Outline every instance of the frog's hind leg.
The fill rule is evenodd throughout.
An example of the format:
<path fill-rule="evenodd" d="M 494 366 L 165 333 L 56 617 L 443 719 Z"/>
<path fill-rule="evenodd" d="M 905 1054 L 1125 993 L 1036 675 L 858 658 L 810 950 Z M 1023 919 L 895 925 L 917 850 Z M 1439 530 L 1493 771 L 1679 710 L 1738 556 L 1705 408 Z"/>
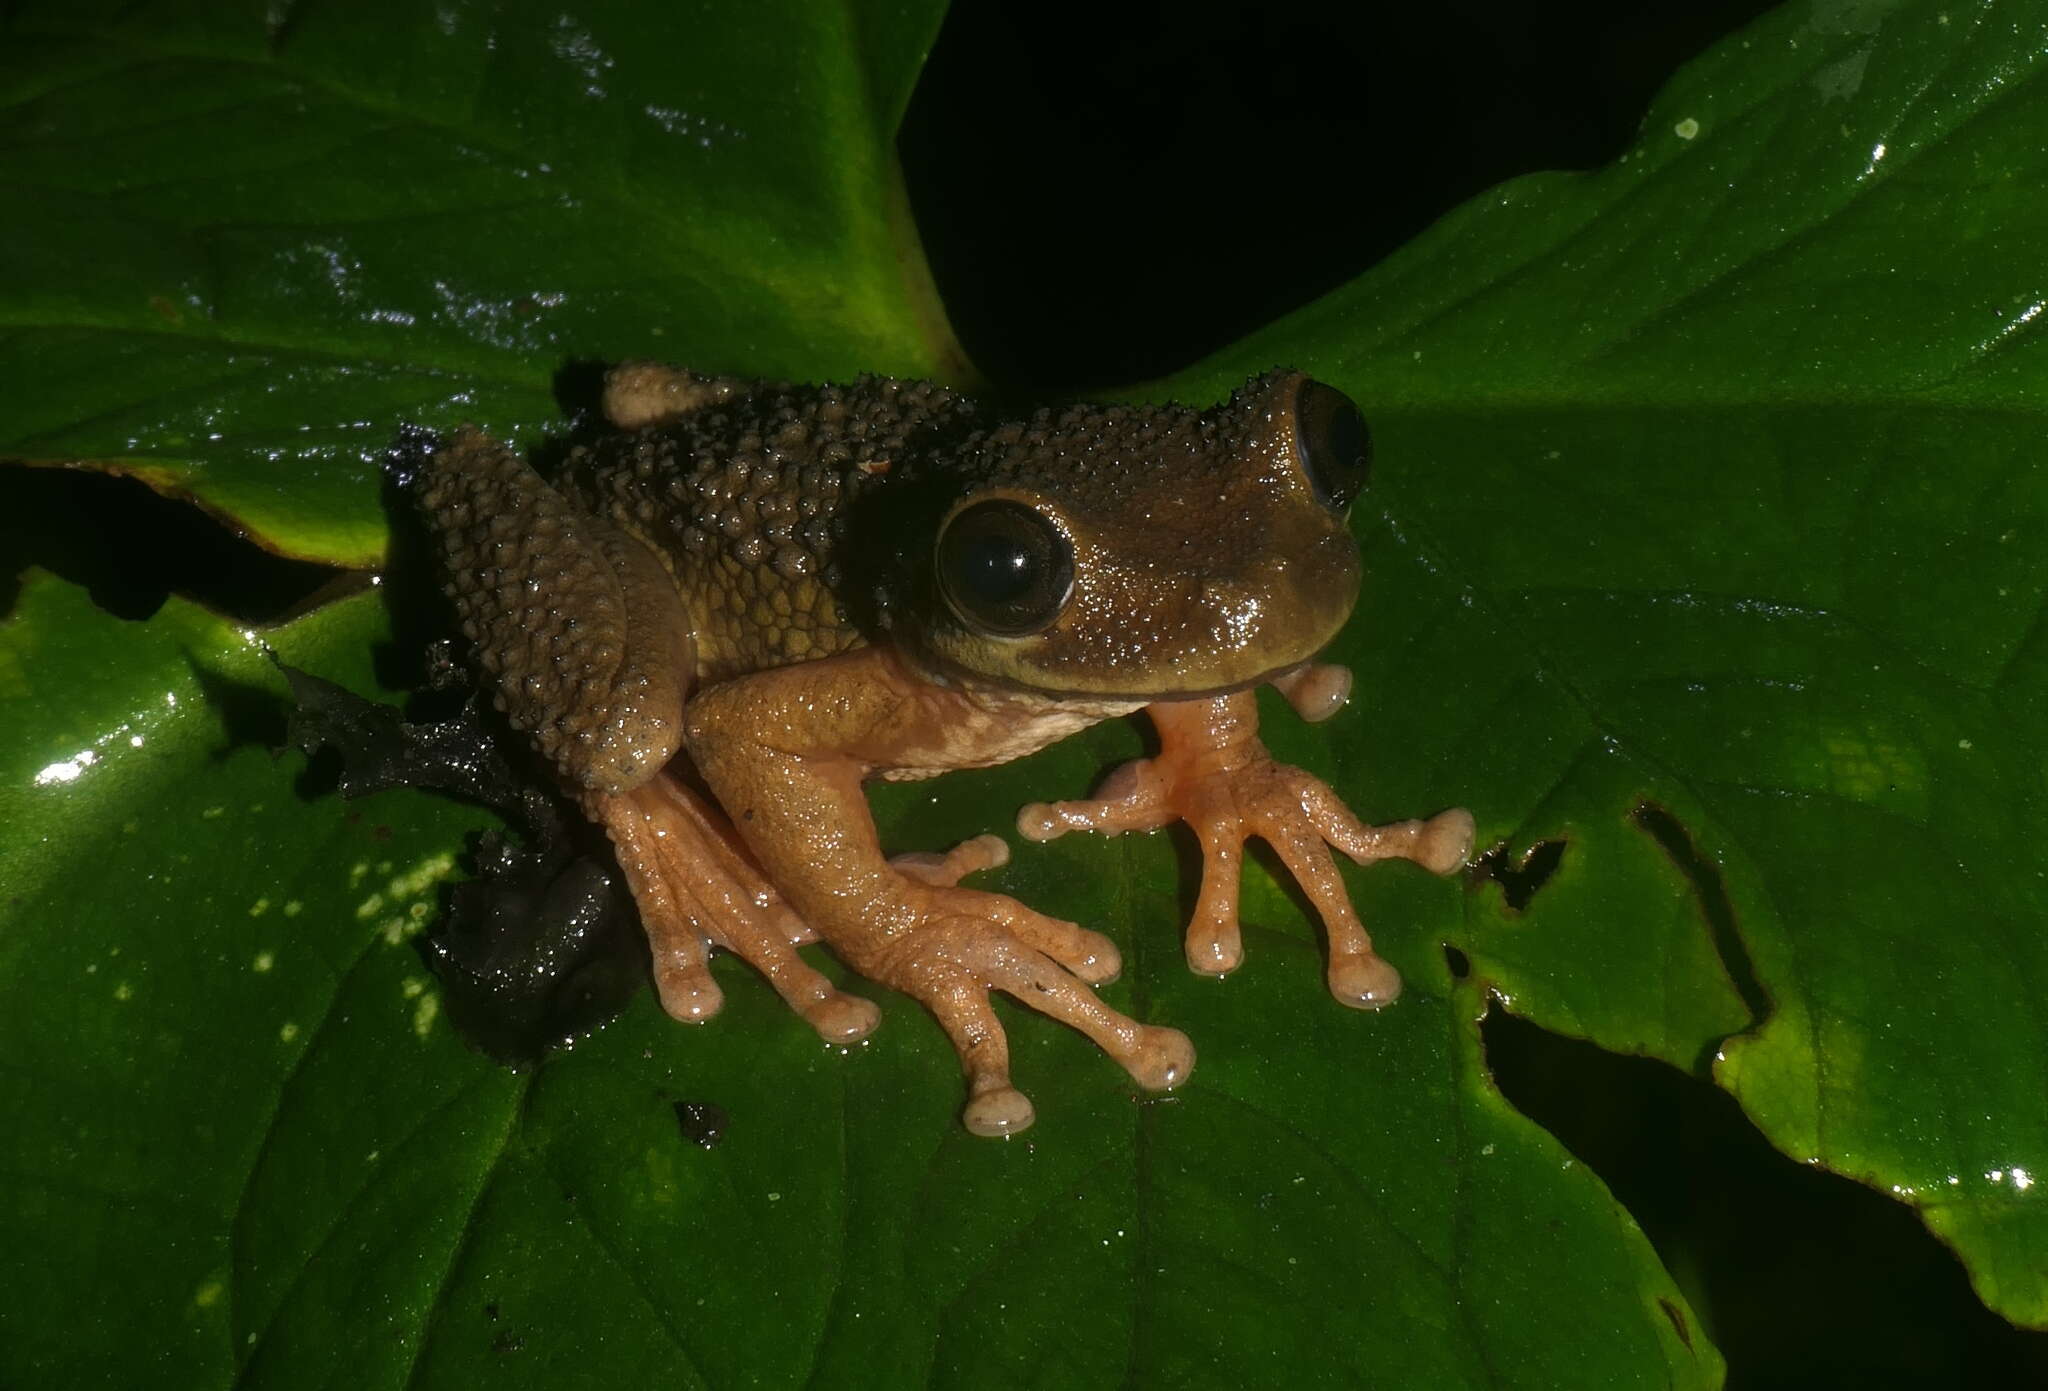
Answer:
<path fill-rule="evenodd" d="M 516 728 L 529 732 L 613 840 L 648 933 L 662 1004 L 677 1019 L 704 1020 L 717 1012 L 723 1000 L 705 965 L 710 945 L 725 947 L 748 959 L 827 1039 L 846 1041 L 870 1031 L 879 1015 L 871 1003 L 841 994 L 793 952 L 807 932 L 767 885 L 716 813 L 664 771 L 681 745 L 684 703 L 694 656 L 689 621 L 666 570 L 647 547 L 605 520 L 576 509 L 508 447 L 467 428 L 424 464 L 417 482 L 420 503 L 435 517 L 449 591 L 501 709 Z"/>
<path fill-rule="evenodd" d="M 589 799 L 589 811 L 610 835 L 640 911 L 649 941 L 657 990 L 666 1012 L 683 1022 L 703 1022 L 719 1012 L 724 997 L 708 969 L 708 953 L 713 946 L 734 952 L 762 973 L 778 994 L 828 1042 L 848 1043 L 866 1036 L 880 1020 L 871 1001 L 842 992 L 800 957 L 794 947 L 816 938 L 768 881 L 722 816 L 691 788 L 666 773 L 627 793 Z"/>
<path fill-rule="evenodd" d="M 493 702 L 515 728 L 529 733 L 571 786 L 609 795 L 644 783 L 667 764 L 681 743 L 683 704 L 695 655 L 689 622 L 666 569 L 647 547 L 601 518 L 584 513 L 542 479 L 515 451 L 472 428 L 465 428 L 423 464 L 414 483 L 417 502 L 433 520 L 448 594 L 492 690 Z"/>

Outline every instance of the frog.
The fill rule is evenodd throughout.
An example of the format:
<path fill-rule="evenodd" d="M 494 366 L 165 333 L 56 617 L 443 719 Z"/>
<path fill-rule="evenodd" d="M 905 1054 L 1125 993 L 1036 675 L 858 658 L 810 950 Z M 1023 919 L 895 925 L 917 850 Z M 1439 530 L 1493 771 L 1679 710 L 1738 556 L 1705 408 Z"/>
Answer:
<path fill-rule="evenodd" d="M 655 994 L 674 1020 L 703 1024 L 723 1006 L 711 953 L 739 956 L 829 1045 L 863 1041 L 881 1019 L 873 1000 L 838 986 L 799 950 L 821 942 L 854 974 L 919 1001 L 951 1040 L 966 1081 L 961 1121 L 976 1136 L 1015 1136 L 1034 1123 L 1035 1106 L 1015 1084 L 995 991 L 1079 1031 L 1152 1093 L 1187 1082 L 1196 1051 L 1182 1030 L 1132 1019 L 1097 993 L 1122 971 L 1119 947 L 1103 934 L 962 881 L 1008 862 L 1008 842 L 986 831 L 942 852 L 884 853 L 865 787 L 1015 761 L 1104 720 L 1143 713 L 1158 751 L 1113 769 L 1089 798 L 1031 803 L 1016 814 L 1023 840 L 1191 827 L 1202 863 L 1183 953 L 1192 971 L 1224 977 L 1244 960 L 1238 885 L 1248 839 L 1270 846 L 1322 921 L 1327 989 L 1343 1005 L 1374 1011 L 1397 999 L 1401 974 L 1374 950 L 1331 851 L 1362 865 L 1399 858 L 1446 876 L 1467 862 L 1475 823 L 1463 807 L 1381 826 L 1363 823 L 1322 778 L 1274 760 L 1259 737 L 1258 689 L 1269 685 L 1306 721 L 1328 719 L 1348 702 L 1350 671 L 1316 658 L 1352 616 L 1364 565 L 1347 518 L 1370 473 L 1371 435 L 1350 396 L 1295 369 L 1272 369 L 1213 406 L 1072 404 L 1013 410 L 934 382 L 866 374 L 844 384 L 792 385 L 635 360 L 612 366 L 603 383 L 602 422 L 546 478 L 517 451 L 472 425 L 452 433 L 411 481 L 482 688 L 610 843 L 646 931 Z"/>

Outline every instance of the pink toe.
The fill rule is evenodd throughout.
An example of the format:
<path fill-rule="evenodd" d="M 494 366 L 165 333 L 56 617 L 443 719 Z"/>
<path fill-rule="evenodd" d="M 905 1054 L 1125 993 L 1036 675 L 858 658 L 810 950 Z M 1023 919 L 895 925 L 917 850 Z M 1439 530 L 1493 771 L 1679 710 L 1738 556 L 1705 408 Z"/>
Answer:
<path fill-rule="evenodd" d="M 1401 992 L 1402 984 L 1399 972 L 1383 958 L 1371 953 L 1363 955 L 1335 956 L 1330 960 L 1327 977 L 1329 988 L 1334 997 L 1349 1007 L 1366 1010 L 1376 1010 L 1394 1002 Z"/>
<path fill-rule="evenodd" d="M 969 1131 L 977 1136 L 1002 1137 L 1017 1134 L 1030 1127 L 1036 1116 L 1030 1100 L 1014 1088 L 1005 1085 L 996 1087 L 972 1098 L 964 1110 L 963 1121 Z"/>
<path fill-rule="evenodd" d="M 1185 1082 L 1195 1068 L 1195 1050 L 1189 1038 L 1179 1030 L 1157 1026 L 1142 1028 L 1138 1046 L 1125 1065 L 1131 1076 L 1149 1090 L 1171 1090 Z"/>
<path fill-rule="evenodd" d="M 1185 945 L 1185 956 L 1190 969 L 1199 974 L 1222 977 L 1236 970 L 1243 962 L 1243 950 L 1241 941 L 1219 937 L 1198 939 L 1191 934 Z"/>
<path fill-rule="evenodd" d="M 1424 867 L 1437 874 L 1449 874 L 1461 867 L 1469 857 L 1475 834 L 1475 820 L 1468 809 L 1454 808 L 1429 819 L 1424 828 L 1424 844 L 1417 858 Z"/>
<path fill-rule="evenodd" d="M 877 1027 L 880 1017 L 878 1008 L 872 1001 L 842 992 L 835 992 L 806 1008 L 802 1015 L 826 1042 L 836 1044 L 852 1043 L 864 1038 Z"/>
<path fill-rule="evenodd" d="M 1051 804 L 1041 802 L 1028 804 L 1019 810 L 1016 823 L 1019 834 L 1029 841 L 1043 843 L 1059 837 L 1066 829 Z"/>
<path fill-rule="evenodd" d="M 657 978 L 657 992 L 664 1011 L 677 1021 L 687 1023 L 706 1023 L 723 1009 L 724 1000 L 722 992 L 708 972 L 698 969 Z"/>

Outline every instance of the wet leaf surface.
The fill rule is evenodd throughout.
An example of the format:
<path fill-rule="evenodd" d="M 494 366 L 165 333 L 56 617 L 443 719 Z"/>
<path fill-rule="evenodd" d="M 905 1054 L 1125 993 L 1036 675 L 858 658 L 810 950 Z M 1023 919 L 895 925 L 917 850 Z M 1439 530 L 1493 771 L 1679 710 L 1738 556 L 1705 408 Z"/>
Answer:
<path fill-rule="evenodd" d="M 1384 458 L 1406 461 L 1401 493 L 1383 495 L 1380 584 L 1455 620 L 1433 635 L 1426 669 L 1458 673 L 1442 715 L 1482 782 L 1450 795 L 1482 808 L 1482 835 L 1574 843 L 1557 879 L 1519 920 L 1475 902 L 1466 927 L 1478 967 L 1532 1019 L 1682 1064 L 1716 1042 L 1734 998 L 1703 999 L 1697 942 L 1663 957 L 1651 929 L 1693 919 L 1685 878 L 1664 872 L 1671 904 L 1655 907 L 1630 809 L 1644 801 L 1667 810 L 1724 882 L 1735 942 L 1768 1010 L 1761 1028 L 1729 1043 L 1715 1073 L 1781 1149 L 1898 1194 L 1961 1253 L 1985 1301 L 2014 1320 L 2048 1325 L 2048 1202 L 2036 1188 L 2048 1150 L 2048 942 L 2039 931 L 2048 689 L 2048 486 L 2037 416 L 2048 380 L 2037 247 L 2048 213 L 2027 191 L 2044 172 L 2042 56 L 2048 6 L 1790 5 L 1679 75 L 1646 118 L 1642 143 L 1608 171 L 1523 179 L 1469 205 L 1373 273 L 1190 374 L 1209 385 L 1284 355 L 1372 400 Z M 1616 966 L 1646 989 L 1617 994 Z"/>
<path fill-rule="evenodd" d="M 1170 385 L 1193 399 L 1284 359 L 1351 390 L 1376 422 L 1379 476 L 1355 515 L 1372 578 L 1336 654 L 1359 674 L 1351 709 L 1315 728 L 1269 709 L 1269 741 L 1381 820 L 1467 803 L 1511 864 L 1539 841 L 1565 848 L 1517 909 L 1492 879 L 1441 882 L 1400 864 L 1348 877 L 1407 994 L 1379 1016 L 1335 1007 L 1297 899 L 1256 865 L 1246 873 L 1247 966 L 1225 985 L 1188 975 L 1179 954 L 1189 849 L 1168 836 L 1027 846 L 989 884 L 1112 934 L 1127 956 L 1113 1002 L 1196 1038 L 1201 1070 L 1171 1099 L 1142 1099 L 1086 1042 L 1020 1010 L 1005 1014 L 1038 1127 L 1002 1145 L 960 1131 L 958 1068 L 931 1020 L 893 996 L 871 1043 L 840 1056 L 729 960 L 715 1026 L 678 1028 L 644 995 L 615 1026 L 524 1074 L 496 1068 L 453 1036 L 414 941 L 483 815 L 405 791 L 346 806 L 265 751 L 283 738 L 282 684 L 248 635 L 175 600 L 146 624 L 108 619 L 65 583 L 35 580 L 0 633 L 0 822 L 10 829 L 0 933 L 0 1170 L 0 1380 L 30 1384 L 299 1384 L 343 1366 L 365 1384 L 869 1383 L 1348 1382 L 1406 1385 L 1713 1385 L 1719 1358 L 1645 1241 L 1596 1180 L 1492 1091 L 1474 1027 L 1489 987 L 1546 1027 L 1715 1072 L 1778 1144 L 1915 1200 L 2008 1316 L 2048 1323 L 2039 1173 L 2048 1168 L 2038 896 L 2048 493 L 2034 455 L 2038 79 L 2048 8 L 1825 4 L 1784 9 L 1681 73 L 1618 168 L 1506 185 L 1347 289 Z M 375 8 L 299 7 L 279 33 L 130 12 L 90 39 L 89 11 L 7 60 L 0 179 L 35 190 L 31 215 L 5 225 L 0 292 L 36 418 L 0 450 L 125 460 L 127 438 L 187 436 L 145 457 L 285 551 L 361 559 L 383 545 L 367 457 L 427 399 L 511 434 L 555 420 L 549 375 L 576 357 L 658 354 L 802 376 L 944 367 L 890 207 L 886 138 L 931 26 L 820 7 L 780 45 L 735 32 L 660 68 L 661 10 L 570 34 L 473 7 L 366 52 Z M 890 849 L 930 848 L 1008 823 L 1022 801 L 1078 794 L 1139 737 L 1118 723 L 1011 766 L 876 795 Z M 288 662 L 376 695 L 389 585 L 268 634 Z M 650 134 L 648 189 L 619 145 L 645 106 L 701 113 L 751 99 L 747 164 L 723 175 Z M 436 276 L 483 304 L 530 292 L 537 265 L 569 296 L 520 336 L 488 314 L 434 316 Z M 407 218 L 347 152 L 381 138 L 449 210 Z M 574 181 L 563 200 L 521 198 L 483 240 L 474 214 L 545 157 Z M 144 286 L 201 285 L 204 329 L 141 332 Z M 865 99 L 787 100 L 823 56 L 866 65 Z M 358 221 L 359 299 L 301 257 Z M 809 195 L 827 183 L 875 239 L 820 240 Z M 149 189 L 114 154 L 153 129 L 172 177 Z M 681 1133 L 678 1102 L 727 1112 L 713 1149 Z M 278 442 L 313 410 L 352 425 L 295 453 Z M 260 78 L 281 93 L 257 121 L 219 115 Z M 601 191 L 645 208 L 621 227 L 588 211 Z M 206 261 L 247 220 L 252 255 Z"/>
<path fill-rule="evenodd" d="M 473 419 L 528 440 L 581 399 L 576 363 L 638 356 L 717 361 L 745 375 L 958 374 L 961 366 L 917 253 L 888 142 L 942 11 L 938 4 L 797 6 L 771 27 L 741 8 L 712 16 L 647 3 L 569 11 L 462 0 L 428 6 L 312 0 L 274 6 L 101 3 L 10 6 L 0 78 L 0 183 L 13 210 L 0 226 L 0 372 L 12 387 L 0 454 L 33 460 L 90 459 L 205 501 L 272 549 L 359 567 L 383 555 L 384 521 L 371 480 L 401 421 L 442 429 Z"/>

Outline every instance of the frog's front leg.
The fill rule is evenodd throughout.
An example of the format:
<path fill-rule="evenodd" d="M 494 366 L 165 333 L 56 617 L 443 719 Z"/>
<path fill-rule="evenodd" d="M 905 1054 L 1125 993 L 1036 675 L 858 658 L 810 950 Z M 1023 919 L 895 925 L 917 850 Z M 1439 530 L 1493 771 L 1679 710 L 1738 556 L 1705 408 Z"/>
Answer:
<path fill-rule="evenodd" d="M 841 991 L 797 953 L 795 947 L 816 939 L 749 856 L 719 812 L 670 771 L 624 793 L 586 797 L 586 808 L 609 835 L 647 931 L 655 986 L 664 1009 L 680 1022 L 704 1023 L 722 1009 L 723 995 L 709 971 L 708 956 L 713 946 L 735 953 L 759 971 L 780 996 L 830 1043 L 850 1043 L 868 1035 L 880 1020 L 872 1002 Z"/>
<path fill-rule="evenodd" d="M 861 783 L 874 769 L 953 767 L 988 735 L 969 699 L 922 681 L 887 650 L 872 648 L 741 677 L 705 692 L 688 707 L 688 746 L 700 770 L 753 855 L 796 910 L 854 971 L 924 1002 L 951 1037 L 968 1078 L 967 1126 L 980 1135 L 1013 1134 L 1031 1123 L 1032 1104 L 1011 1085 L 1006 1036 L 988 1000 L 993 989 L 1078 1029 L 1149 1089 L 1175 1087 L 1193 1071 L 1193 1047 L 1179 1031 L 1141 1025 L 1100 1002 L 1090 987 L 1115 972 L 1116 953 L 1100 935 L 1035 912 L 1005 896 L 958 887 L 959 875 L 1000 860 L 985 840 L 972 841 L 945 861 L 893 864 L 883 856 Z"/>
<path fill-rule="evenodd" d="M 1473 819 L 1463 808 L 1445 811 L 1432 818 L 1371 827 L 1360 821 L 1325 783 L 1302 770 L 1273 762 L 1258 737 L 1255 693 L 1246 691 L 1214 698 L 1156 703 L 1145 707 L 1161 738 L 1159 756 L 1126 764 L 1111 772 L 1095 799 L 1026 806 L 1019 814 L 1018 827 L 1027 838 L 1044 842 L 1072 830 L 1151 830 L 1184 819 L 1197 835 L 1205 857 L 1200 890 L 1185 942 L 1188 964 L 1199 973 L 1222 975 L 1239 966 L 1243 953 L 1238 914 L 1239 873 L 1245 839 L 1256 836 L 1270 844 L 1318 910 L 1329 938 L 1327 980 L 1332 994 L 1348 1006 L 1379 1009 L 1399 996 L 1400 974 L 1374 950 L 1327 848 L 1334 845 L 1358 863 L 1404 857 L 1442 875 L 1464 862 L 1472 843 Z M 1349 677 L 1341 667 L 1318 666 L 1291 673 L 1282 691 L 1310 718 L 1321 718 L 1340 705 Z"/>

